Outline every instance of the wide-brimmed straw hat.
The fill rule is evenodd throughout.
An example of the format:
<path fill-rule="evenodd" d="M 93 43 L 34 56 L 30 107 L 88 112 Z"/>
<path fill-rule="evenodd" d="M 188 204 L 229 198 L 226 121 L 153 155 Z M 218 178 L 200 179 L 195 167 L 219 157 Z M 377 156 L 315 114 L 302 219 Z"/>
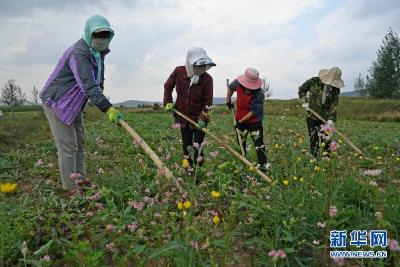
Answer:
<path fill-rule="evenodd" d="M 259 78 L 259 73 L 256 69 L 252 68 L 246 68 L 245 73 L 237 77 L 238 82 L 245 87 L 252 90 L 256 90 L 260 88 L 261 88 L 263 82 L 262 79 Z"/>
<path fill-rule="evenodd" d="M 345 87 L 344 82 L 341 78 L 342 73 L 340 69 L 337 67 L 333 67 L 330 69 L 323 69 L 319 71 L 319 75 L 318 76 L 324 84 L 329 85 L 330 85 L 337 88 L 341 88 Z"/>

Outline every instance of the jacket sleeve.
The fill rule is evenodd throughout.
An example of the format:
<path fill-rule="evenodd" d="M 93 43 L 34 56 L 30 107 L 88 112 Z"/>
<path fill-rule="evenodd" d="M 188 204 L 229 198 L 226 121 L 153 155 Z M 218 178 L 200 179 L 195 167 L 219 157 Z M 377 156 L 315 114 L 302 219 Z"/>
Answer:
<path fill-rule="evenodd" d="M 261 120 L 263 119 L 263 109 L 264 101 L 265 97 L 263 92 L 260 88 L 259 90 L 257 90 L 253 97 L 252 101 L 250 105 L 250 110 L 253 114 L 253 115 L 257 117 Z"/>
<path fill-rule="evenodd" d="M 207 113 L 208 111 L 207 106 L 212 106 L 213 102 L 213 80 L 211 76 L 210 79 L 206 86 L 205 90 L 203 91 L 202 98 L 202 112 Z M 200 117 L 202 119 L 206 122 L 208 122 L 208 118 L 201 114 Z"/>
<path fill-rule="evenodd" d="M 94 68 L 91 62 L 90 53 L 86 49 L 79 47 L 75 47 L 73 52 L 70 58 L 69 64 L 75 78 L 78 84 L 83 91 L 85 95 L 89 98 L 92 103 L 98 107 L 101 111 L 106 112 L 112 105 L 109 101 L 104 95 L 101 88 L 97 84 L 95 80 L 94 73 Z"/>
<path fill-rule="evenodd" d="M 229 85 L 229 89 L 232 91 L 236 91 L 237 86 L 238 84 L 238 80 L 236 79 L 232 81 Z"/>
<path fill-rule="evenodd" d="M 309 79 L 302 84 L 299 88 L 298 94 L 300 99 L 306 100 L 306 95 L 307 93 L 310 89 L 310 87 L 313 81 L 313 78 L 312 78 L 310 79 Z"/>
<path fill-rule="evenodd" d="M 173 90 L 176 84 L 176 68 L 171 74 L 167 80 L 164 85 L 164 95 L 163 102 L 164 106 L 168 103 L 173 103 L 173 98 L 172 96 Z"/>
<path fill-rule="evenodd" d="M 337 117 L 337 109 L 339 102 L 340 89 L 336 88 L 332 94 L 332 101 L 329 113 L 328 120 L 336 121 Z"/>

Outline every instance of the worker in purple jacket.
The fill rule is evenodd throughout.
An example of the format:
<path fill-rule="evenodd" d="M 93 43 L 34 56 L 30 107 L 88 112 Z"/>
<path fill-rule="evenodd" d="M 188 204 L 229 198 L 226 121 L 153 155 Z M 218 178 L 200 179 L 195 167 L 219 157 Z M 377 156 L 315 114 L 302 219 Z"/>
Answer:
<path fill-rule="evenodd" d="M 40 94 L 44 111 L 49 122 L 50 128 L 57 147 L 59 168 L 63 187 L 71 196 L 79 191 L 79 185 L 90 185 L 90 181 L 86 178 L 83 120 L 82 110 L 89 100 L 102 111 L 106 113 L 110 121 L 118 124 L 119 119 L 126 120 L 121 112 L 117 111 L 103 94 L 104 84 L 104 56 L 110 52 L 108 46 L 114 34 L 107 19 L 99 15 L 94 15 L 87 20 L 82 38 L 65 51 L 45 85 Z"/>

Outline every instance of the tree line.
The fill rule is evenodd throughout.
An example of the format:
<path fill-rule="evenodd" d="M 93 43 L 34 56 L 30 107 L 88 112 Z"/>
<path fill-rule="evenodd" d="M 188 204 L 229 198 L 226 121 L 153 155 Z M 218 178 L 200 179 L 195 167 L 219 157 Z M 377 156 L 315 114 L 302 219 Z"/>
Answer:
<path fill-rule="evenodd" d="M 400 99 L 400 40 L 398 34 L 391 29 L 388 32 L 384 37 L 381 45 L 377 53 L 376 59 L 372 62 L 372 66 L 368 69 L 368 73 L 364 79 L 360 73 L 354 83 L 354 87 L 360 96 L 373 98 Z"/>

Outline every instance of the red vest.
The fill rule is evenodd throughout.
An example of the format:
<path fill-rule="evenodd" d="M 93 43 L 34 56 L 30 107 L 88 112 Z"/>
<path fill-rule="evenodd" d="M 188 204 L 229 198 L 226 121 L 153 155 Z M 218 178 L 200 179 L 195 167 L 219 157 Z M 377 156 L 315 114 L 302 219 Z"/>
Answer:
<path fill-rule="evenodd" d="M 250 112 L 250 108 L 253 98 L 253 94 L 245 94 L 245 90 L 239 83 L 236 88 L 237 97 L 237 101 L 236 103 L 237 109 L 235 117 L 237 121 L 238 121 L 248 114 Z M 253 115 L 250 119 L 245 122 L 246 124 L 249 123 L 254 123 L 259 122 L 259 118 L 257 116 Z"/>

